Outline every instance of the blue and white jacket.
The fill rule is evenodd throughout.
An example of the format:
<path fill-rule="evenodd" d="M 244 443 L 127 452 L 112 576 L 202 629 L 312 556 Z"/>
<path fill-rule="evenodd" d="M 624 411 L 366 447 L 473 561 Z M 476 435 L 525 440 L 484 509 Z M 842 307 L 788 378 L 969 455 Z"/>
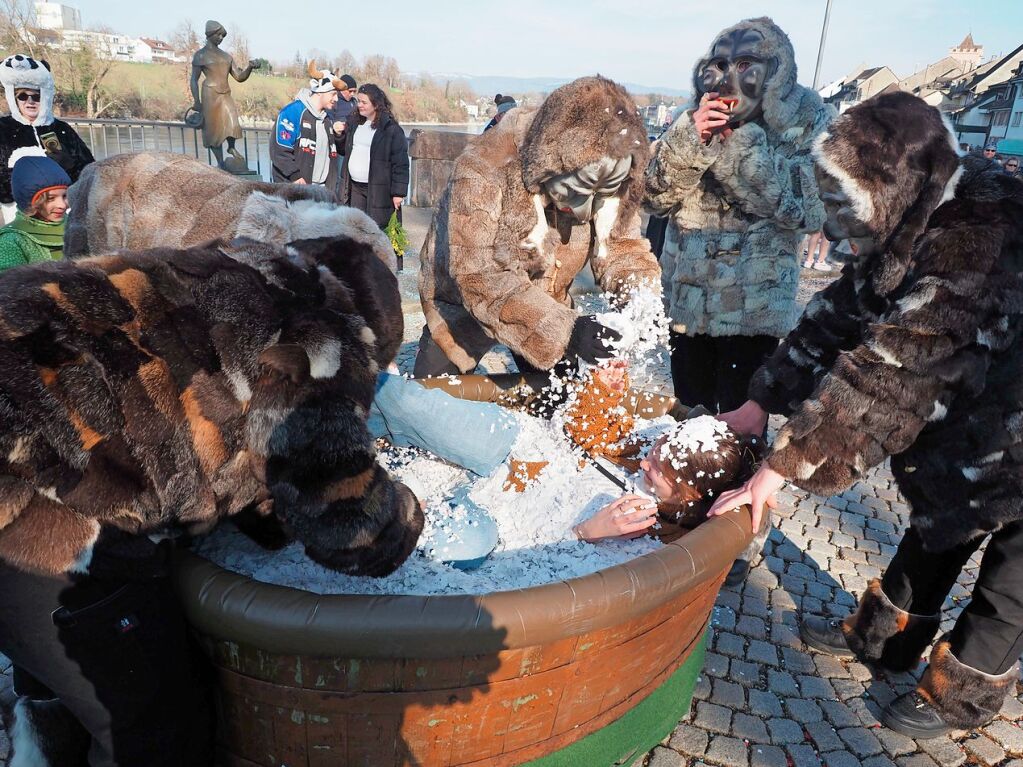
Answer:
<path fill-rule="evenodd" d="M 334 160 L 338 156 L 331 118 L 323 112 L 315 113 L 303 95 L 280 110 L 275 127 L 274 138 L 270 143 L 270 154 L 273 182 L 293 182 L 304 179 L 307 183 L 311 182 L 317 148 L 316 121 L 323 120 L 326 131 L 330 156 Z M 337 162 L 328 163 L 329 170 L 324 185 L 331 190 L 335 190 L 337 179 Z"/>

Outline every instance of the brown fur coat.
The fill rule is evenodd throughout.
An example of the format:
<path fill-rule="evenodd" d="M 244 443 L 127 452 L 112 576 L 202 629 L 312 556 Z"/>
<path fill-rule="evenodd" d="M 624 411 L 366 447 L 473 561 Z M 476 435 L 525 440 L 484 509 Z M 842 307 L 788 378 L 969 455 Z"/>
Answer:
<path fill-rule="evenodd" d="M 495 341 L 503 343 L 538 368 L 549 369 L 563 356 L 576 318 L 567 289 L 588 260 L 602 289 L 618 292 L 633 278 L 657 284 L 660 271 L 647 241 L 641 237 L 639 207 L 643 192 L 643 175 L 649 155 L 648 142 L 633 101 L 621 87 L 602 77 L 580 79 L 556 90 L 538 110 L 520 108 L 509 111 L 498 127 L 480 136 L 458 157 L 421 255 L 420 292 L 426 320 L 433 339 L 460 370 L 470 372 Z M 570 215 L 558 214 L 542 194 L 541 182 L 552 175 L 576 169 L 606 156 L 633 158 L 632 170 L 617 196 L 608 200 L 592 222 L 578 225 Z"/>
<path fill-rule="evenodd" d="M 44 263 L 6 271 L 0 277 L 0 491 L 0 558 L 19 568 L 49 574 L 86 570 L 110 555 L 103 542 L 176 528 L 207 529 L 222 517 L 253 507 L 275 515 L 316 561 L 346 572 L 380 576 L 396 568 L 413 549 L 424 521 L 418 502 L 407 487 L 390 479 L 376 463 L 366 420 L 378 369 L 393 360 L 403 332 L 396 279 L 366 246 L 346 238 L 297 242 L 287 248 L 245 241 Z"/>

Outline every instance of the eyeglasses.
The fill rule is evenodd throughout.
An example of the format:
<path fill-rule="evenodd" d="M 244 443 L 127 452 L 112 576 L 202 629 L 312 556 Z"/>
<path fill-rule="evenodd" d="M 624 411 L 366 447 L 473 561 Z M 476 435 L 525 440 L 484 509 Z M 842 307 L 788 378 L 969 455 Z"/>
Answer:
<path fill-rule="evenodd" d="M 1019 167 L 1018 164 L 1014 163 L 1007 163 L 1005 167 L 1009 169 L 1015 169 Z"/>
<path fill-rule="evenodd" d="M 39 103 L 41 99 L 40 94 L 36 93 L 23 92 L 16 95 L 16 100 L 23 102 L 28 102 Z"/>

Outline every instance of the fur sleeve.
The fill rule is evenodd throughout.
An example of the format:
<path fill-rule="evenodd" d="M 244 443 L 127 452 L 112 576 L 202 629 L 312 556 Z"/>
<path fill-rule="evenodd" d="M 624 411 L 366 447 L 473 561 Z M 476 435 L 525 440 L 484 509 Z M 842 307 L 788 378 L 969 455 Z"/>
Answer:
<path fill-rule="evenodd" d="M 577 315 L 572 309 L 559 303 L 538 286 L 533 285 L 524 269 L 519 251 L 494 247 L 503 208 L 503 190 L 499 168 L 485 163 L 469 152 L 456 163 L 452 179 L 449 215 L 449 270 L 462 295 L 464 306 L 491 336 L 541 369 L 549 369 L 564 355 Z"/>
<path fill-rule="evenodd" d="M 690 112 L 680 114 L 674 125 L 657 141 L 654 156 L 648 167 L 646 175 L 646 205 L 652 212 L 662 214 L 666 213 L 696 191 L 704 174 L 715 161 L 722 148 L 721 142 L 714 141 L 708 146 L 699 141 Z"/>
<path fill-rule="evenodd" d="M 767 135 L 761 126 L 755 123 L 747 123 L 734 131 L 724 143 L 719 157 L 711 171 L 733 200 L 748 214 L 771 220 L 774 225 L 785 229 L 805 231 L 818 231 L 824 223 L 825 213 L 818 194 L 811 153 L 812 141 L 803 140 L 798 151 L 791 157 L 786 157 L 769 143 Z"/>
<path fill-rule="evenodd" d="M 983 388 L 993 338 L 1005 329 L 1005 317 L 996 310 L 997 299 L 985 280 L 999 251 L 1000 230 L 977 226 L 941 231 L 939 243 L 922 241 L 915 256 L 919 268 L 897 302 L 877 322 L 869 326 L 861 344 L 840 354 L 809 400 L 803 403 L 779 434 L 767 463 L 775 470 L 811 492 L 829 496 L 845 488 L 886 457 L 907 450 L 927 423 L 941 420 L 958 392 L 979 393 Z"/>
<path fill-rule="evenodd" d="M 797 325 L 753 377 L 749 391 L 749 397 L 770 413 L 788 415 L 810 396 L 820 379 L 832 366 L 840 352 L 854 348 L 861 340 L 852 273 L 848 272 L 816 294 L 809 303 Z"/>

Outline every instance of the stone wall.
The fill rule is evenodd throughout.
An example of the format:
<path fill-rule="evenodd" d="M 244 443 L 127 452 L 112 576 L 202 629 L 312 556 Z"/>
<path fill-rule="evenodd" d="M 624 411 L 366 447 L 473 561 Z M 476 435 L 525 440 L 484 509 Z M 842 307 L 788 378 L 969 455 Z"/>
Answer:
<path fill-rule="evenodd" d="M 476 136 L 472 134 L 420 129 L 414 129 L 409 136 L 409 152 L 411 163 L 411 175 L 409 204 L 416 207 L 436 207 L 450 176 L 454 161 L 462 151 Z"/>

